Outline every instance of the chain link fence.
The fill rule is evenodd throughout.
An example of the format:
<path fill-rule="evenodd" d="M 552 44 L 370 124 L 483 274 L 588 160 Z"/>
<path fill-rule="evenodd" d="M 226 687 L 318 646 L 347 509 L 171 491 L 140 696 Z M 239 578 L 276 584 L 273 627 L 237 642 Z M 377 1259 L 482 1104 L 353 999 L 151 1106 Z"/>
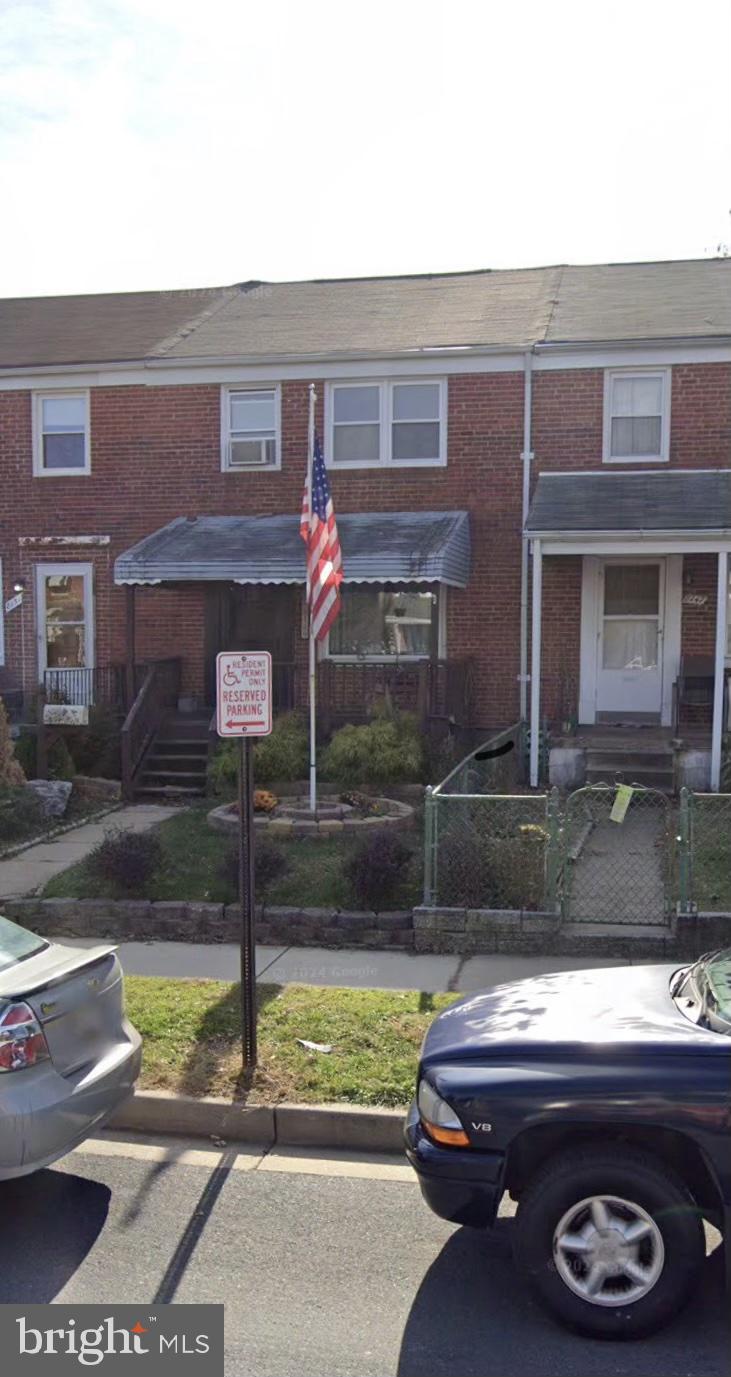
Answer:
<path fill-rule="evenodd" d="M 731 913 L 731 794 L 696 794 L 684 789 L 674 799 L 657 790 L 633 786 L 625 791 L 609 785 L 590 785 L 562 798 L 555 789 L 548 793 L 508 792 L 503 780 L 522 782 L 522 735 L 514 727 L 471 754 L 435 789 L 427 790 L 425 808 L 424 906 L 559 912 L 566 921 L 665 925 L 675 912 L 711 911 Z"/>

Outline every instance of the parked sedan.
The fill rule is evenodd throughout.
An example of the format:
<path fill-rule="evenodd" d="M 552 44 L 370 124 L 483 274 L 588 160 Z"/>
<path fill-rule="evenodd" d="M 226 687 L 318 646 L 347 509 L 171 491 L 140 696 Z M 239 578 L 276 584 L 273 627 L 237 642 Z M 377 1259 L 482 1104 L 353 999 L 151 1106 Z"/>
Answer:
<path fill-rule="evenodd" d="M 578 971 L 527 979 L 466 998 L 447 1008 L 433 1023 L 423 1045 L 414 1103 L 406 1123 L 406 1147 L 427 1204 L 440 1216 L 461 1224 L 491 1228 L 504 1190 L 519 1204 L 514 1229 L 516 1263 L 544 1306 L 566 1325 L 595 1337 L 631 1338 L 650 1333 L 671 1319 L 692 1293 L 705 1256 L 704 1218 L 724 1233 L 727 1264 L 731 1263 L 731 950 L 710 953 L 690 967 L 657 966 Z"/>
<path fill-rule="evenodd" d="M 106 945 L 83 950 L 48 941 L 0 916 L 0 1180 L 30 1174 L 64 1155 L 106 1121 L 113 1112 L 133 1091 L 141 1063 L 141 1038 L 125 1017 L 122 971 L 113 947 Z"/>

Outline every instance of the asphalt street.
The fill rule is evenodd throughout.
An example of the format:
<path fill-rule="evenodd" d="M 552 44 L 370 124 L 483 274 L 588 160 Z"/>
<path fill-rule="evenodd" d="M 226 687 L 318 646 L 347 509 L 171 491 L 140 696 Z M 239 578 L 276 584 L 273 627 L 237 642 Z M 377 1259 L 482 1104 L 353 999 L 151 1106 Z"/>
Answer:
<path fill-rule="evenodd" d="M 514 1272 L 510 1252 L 511 1218 L 506 1214 L 493 1238 L 437 1221 L 423 1205 L 416 1184 L 401 1159 L 372 1159 L 230 1149 L 225 1146 L 105 1135 L 36 1177 L 1 1185 L 3 1262 L 0 1272 L 0 1302 L 224 1302 L 228 1377 L 503 1377 L 731 1377 L 731 1344 L 722 1289 L 723 1274 L 718 1236 L 710 1233 L 706 1270 L 698 1300 L 661 1335 L 633 1344 L 607 1344 L 574 1337 L 553 1324 L 525 1293 Z"/>

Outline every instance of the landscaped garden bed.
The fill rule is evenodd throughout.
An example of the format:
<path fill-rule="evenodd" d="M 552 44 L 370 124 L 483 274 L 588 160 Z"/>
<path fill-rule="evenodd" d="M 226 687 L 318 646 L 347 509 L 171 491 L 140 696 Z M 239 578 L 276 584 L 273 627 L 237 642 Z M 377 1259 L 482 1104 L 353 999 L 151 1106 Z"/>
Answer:
<path fill-rule="evenodd" d="M 225 982 L 128 977 L 125 983 L 128 1014 L 143 1036 L 142 1089 L 162 1089 L 195 1096 L 246 1097 L 251 1104 L 285 1101 L 307 1103 L 342 1102 L 366 1106 L 404 1106 L 412 1096 L 420 1043 L 436 1012 L 453 1002 L 457 995 L 286 985 L 258 985 L 259 1064 L 248 1091 L 241 1070 L 239 986 Z M 332 1052 L 307 1050 L 297 1039 L 332 1047 Z"/>
<path fill-rule="evenodd" d="M 304 837 L 274 842 L 257 837 L 259 868 L 257 898 L 268 905 L 323 907 L 346 909 L 407 909 L 421 900 L 422 838 L 418 828 L 393 835 L 396 851 L 387 843 L 379 844 L 379 829 L 368 835 L 369 854 L 374 856 L 378 873 L 391 887 L 380 895 L 365 892 L 372 867 L 366 855 L 365 879 L 356 887 L 351 876 L 351 865 L 365 843 L 344 833 L 316 839 Z M 136 856 L 125 857 L 123 844 L 120 858 L 121 874 L 115 879 L 116 869 L 100 875 L 92 856 L 51 879 L 44 891 L 44 897 L 103 898 L 139 898 L 228 904 L 237 901 L 236 849 L 233 839 L 211 829 L 207 822 L 207 804 L 178 812 L 155 829 L 153 845 L 158 845 L 148 874 L 139 873 L 139 889 L 129 886 L 132 864 L 139 859 L 140 842 L 132 842 Z"/>

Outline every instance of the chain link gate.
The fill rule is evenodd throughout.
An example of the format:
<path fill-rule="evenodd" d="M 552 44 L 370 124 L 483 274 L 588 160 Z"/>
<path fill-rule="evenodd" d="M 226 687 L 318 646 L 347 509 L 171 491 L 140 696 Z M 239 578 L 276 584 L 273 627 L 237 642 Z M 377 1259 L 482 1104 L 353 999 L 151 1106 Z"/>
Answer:
<path fill-rule="evenodd" d="M 662 925 L 668 923 L 673 912 L 676 883 L 676 837 L 675 804 L 659 790 L 633 786 L 628 806 L 621 822 L 610 818 L 617 796 L 617 786 L 595 785 L 577 790 L 566 799 L 563 822 L 560 897 L 564 921 Z"/>

